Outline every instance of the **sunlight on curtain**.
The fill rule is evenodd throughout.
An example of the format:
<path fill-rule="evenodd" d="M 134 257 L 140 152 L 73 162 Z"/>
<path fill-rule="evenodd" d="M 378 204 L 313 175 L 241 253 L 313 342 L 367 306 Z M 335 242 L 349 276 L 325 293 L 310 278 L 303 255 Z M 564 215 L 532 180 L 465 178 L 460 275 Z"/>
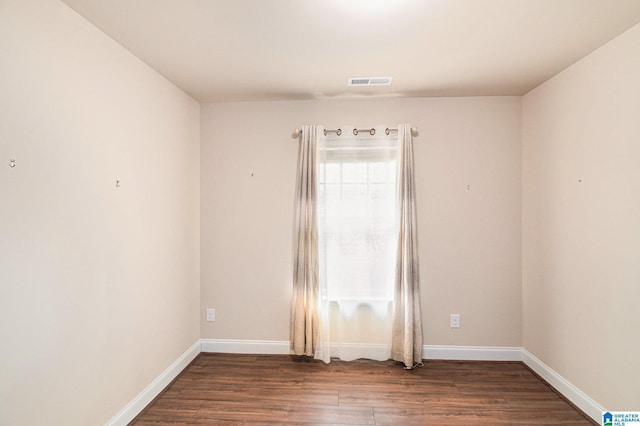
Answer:
<path fill-rule="evenodd" d="M 393 333 L 392 338 L 392 359 L 403 362 L 406 368 L 413 368 L 418 365 L 422 365 L 422 330 L 418 238 L 413 149 L 412 132 L 409 124 L 400 124 L 398 128 L 398 139 L 400 146 L 400 152 L 398 164 L 398 203 L 399 221 L 395 284 Z"/>
<path fill-rule="evenodd" d="M 378 128 L 375 136 L 352 135 L 352 129 L 344 127 L 341 137 L 331 133 L 325 136 L 318 132 L 317 204 L 320 296 L 321 301 L 320 344 L 316 357 L 328 362 L 333 357 L 348 360 L 359 358 L 385 360 L 390 358 L 394 289 L 398 235 L 397 182 L 398 146 L 396 134 L 385 135 L 384 128 Z"/>
<path fill-rule="evenodd" d="M 291 331 L 292 349 L 296 355 L 316 356 L 320 337 L 320 308 L 318 272 L 318 253 L 316 207 L 317 179 L 317 157 L 316 136 L 318 132 L 317 126 L 307 126 L 303 127 L 299 150 L 295 200 L 293 242 L 293 286 L 291 320 Z"/>

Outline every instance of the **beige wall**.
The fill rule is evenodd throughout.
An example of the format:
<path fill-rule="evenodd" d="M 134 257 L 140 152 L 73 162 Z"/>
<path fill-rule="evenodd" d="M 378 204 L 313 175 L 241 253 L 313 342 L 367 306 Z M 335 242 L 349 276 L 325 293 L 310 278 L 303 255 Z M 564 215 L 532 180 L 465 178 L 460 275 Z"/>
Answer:
<path fill-rule="evenodd" d="M 298 144 L 291 136 L 293 129 L 307 123 L 331 125 L 352 124 L 361 126 L 410 122 L 420 130 L 415 146 L 425 344 L 501 346 L 521 346 L 521 99 L 517 97 L 480 97 L 361 101 L 317 101 L 204 104 L 201 110 L 201 197 L 202 237 L 201 334 L 203 338 L 288 341 L 292 267 L 291 260 L 293 196 Z M 462 329 L 449 329 L 450 313 L 462 314 Z M 205 307 L 216 307 L 216 322 L 203 321 Z"/>
<path fill-rule="evenodd" d="M 0 2 L 0 425 L 98 425 L 110 419 L 199 338 L 199 105 L 59 1 L 46 0 L 4 0 Z M 9 158 L 16 159 L 16 168 L 8 168 Z M 115 180 L 122 180 L 121 188 L 115 188 Z"/>
<path fill-rule="evenodd" d="M 608 410 L 637 410 L 640 399 L 640 350 L 638 304 L 640 294 L 640 24 L 636 26 L 531 92 L 523 98 L 523 341 L 524 347 Z"/>
<path fill-rule="evenodd" d="M 198 104 L 58 1 L 6 0 L 0 2 L 0 355 L 0 424 L 104 424 L 199 338 L 288 341 L 291 286 L 291 235 L 297 141 L 291 138 L 292 129 L 308 122 L 330 126 L 411 123 L 420 129 L 415 146 L 425 345 L 522 346 L 609 410 L 633 409 L 640 396 L 640 385 L 632 379 L 640 370 L 640 343 L 634 338 L 640 325 L 635 307 L 640 295 L 640 185 L 638 112 L 640 108 L 640 25 L 633 28 L 524 97 L 498 97 L 360 100 Z M 462 329 L 449 329 L 449 313 L 462 314 Z M 204 308 L 217 308 L 216 322 L 204 322 Z M 8 168 L 9 158 L 16 159 L 16 168 Z"/>

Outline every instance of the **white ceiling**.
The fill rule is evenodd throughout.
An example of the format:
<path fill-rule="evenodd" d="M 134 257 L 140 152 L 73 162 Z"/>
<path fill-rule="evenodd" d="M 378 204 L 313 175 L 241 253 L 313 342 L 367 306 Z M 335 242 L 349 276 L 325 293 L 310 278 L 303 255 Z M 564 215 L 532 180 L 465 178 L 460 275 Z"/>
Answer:
<path fill-rule="evenodd" d="M 441 96 L 522 95 L 640 21 L 640 0 L 62 0 L 137 56 L 199 101 L 224 101 L 347 98 L 366 96 Z M 347 87 L 347 77 L 393 76 L 392 85 L 379 87 Z"/>

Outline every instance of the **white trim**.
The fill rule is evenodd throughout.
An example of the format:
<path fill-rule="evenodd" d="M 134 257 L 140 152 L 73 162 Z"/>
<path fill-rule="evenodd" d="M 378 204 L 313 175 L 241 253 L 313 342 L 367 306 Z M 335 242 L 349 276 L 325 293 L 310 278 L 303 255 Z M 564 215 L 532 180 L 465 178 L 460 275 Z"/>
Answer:
<path fill-rule="evenodd" d="M 467 360 L 508 361 L 521 361 L 522 348 L 516 347 L 491 347 L 469 346 L 450 346 L 424 345 L 422 352 L 424 359 Z M 290 341 L 239 340 L 227 339 L 201 339 L 202 345 L 202 352 L 221 353 L 254 354 L 292 354 Z M 351 352 L 361 352 L 363 348 L 368 349 L 378 358 L 382 350 L 388 349 L 387 345 L 369 345 L 355 344 L 351 345 L 342 344 L 331 346 L 331 353 L 344 353 L 348 359 Z"/>
<path fill-rule="evenodd" d="M 552 386 L 560 393 L 600 425 L 602 418 L 602 413 L 606 410 L 596 402 L 532 354 L 523 348 L 522 351 L 522 361 Z"/>
<path fill-rule="evenodd" d="M 422 354 L 423 359 L 455 360 L 478 361 L 522 361 L 522 348 L 518 347 L 495 347 L 473 346 L 453 346 L 431 345 L 423 345 Z"/>
<path fill-rule="evenodd" d="M 288 355 L 293 354 L 290 341 L 237 340 L 227 339 L 201 339 L 202 345 L 202 352 L 217 353 L 254 354 L 267 354 Z M 385 360 L 389 358 L 390 350 L 390 345 L 372 344 L 357 344 L 331 344 L 329 351 L 331 355 L 347 361 L 353 360 L 359 357 L 364 353 L 367 358 L 379 360 Z"/>
<path fill-rule="evenodd" d="M 139 394 L 118 413 L 105 424 L 109 426 L 127 425 L 132 420 L 173 380 L 178 376 L 201 351 L 201 341 L 197 340 L 194 344 L 155 379 Z"/>
<path fill-rule="evenodd" d="M 217 353 L 252 354 L 275 354 L 286 355 L 291 354 L 291 345 L 289 341 L 275 341 L 253 340 L 210 339 L 201 339 L 202 348 L 202 352 Z"/>

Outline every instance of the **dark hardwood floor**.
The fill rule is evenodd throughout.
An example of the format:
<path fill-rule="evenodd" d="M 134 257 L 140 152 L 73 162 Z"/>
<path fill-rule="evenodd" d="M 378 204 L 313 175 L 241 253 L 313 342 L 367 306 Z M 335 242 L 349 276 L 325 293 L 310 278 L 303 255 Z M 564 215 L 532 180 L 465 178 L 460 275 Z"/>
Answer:
<path fill-rule="evenodd" d="M 334 361 L 328 364 L 316 361 L 311 362 L 280 355 L 203 354 L 196 358 L 163 393 L 134 420 L 134 425 L 217 424 L 366 425 L 596 425 L 561 397 L 520 362 L 490 362 L 426 361 L 424 366 L 410 371 L 391 361 L 383 362 L 363 360 L 348 362 Z"/>

